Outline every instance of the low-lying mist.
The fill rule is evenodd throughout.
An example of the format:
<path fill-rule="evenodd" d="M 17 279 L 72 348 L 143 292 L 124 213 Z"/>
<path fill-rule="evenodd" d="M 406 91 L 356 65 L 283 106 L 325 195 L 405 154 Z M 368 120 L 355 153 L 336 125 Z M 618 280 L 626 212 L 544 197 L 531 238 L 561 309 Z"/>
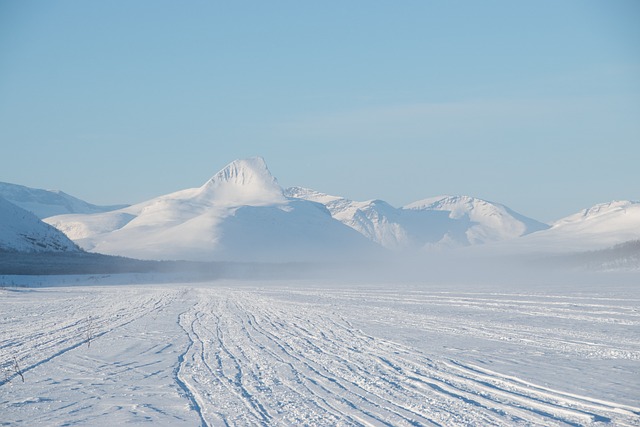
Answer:
<path fill-rule="evenodd" d="M 576 284 L 612 286 L 627 283 L 637 283 L 640 275 L 640 242 L 634 241 L 605 250 L 570 254 L 526 253 L 506 254 L 480 248 L 399 253 L 395 252 L 377 253 L 367 257 L 357 254 L 351 257 L 343 252 L 340 257 L 322 257 L 315 261 L 302 262 L 211 262 L 138 260 L 90 253 L 34 253 L 0 252 L 0 275 L 85 275 L 90 274 L 119 275 L 129 273 L 149 275 L 149 281 L 176 282 L 198 282 L 222 280 L 261 281 L 284 280 L 315 281 L 340 285 L 386 283 L 411 283 L 449 287 L 461 284 L 465 287 L 506 286 L 550 287 Z"/>

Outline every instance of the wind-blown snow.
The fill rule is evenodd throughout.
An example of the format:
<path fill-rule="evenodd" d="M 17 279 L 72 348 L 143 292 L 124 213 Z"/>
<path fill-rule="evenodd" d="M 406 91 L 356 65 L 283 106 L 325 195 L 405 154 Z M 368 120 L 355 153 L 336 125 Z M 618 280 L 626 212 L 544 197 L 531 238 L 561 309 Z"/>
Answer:
<path fill-rule="evenodd" d="M 61 232 L 55 228 L 43 222 L 33 214 L 0 197 L 0 250 L 7 251 L 32 252 L 59 251 L 78 251 L 78 247 Z"/>
<path fill-rule="evenodd" d="M 30 188 L 20 185 L 0 182 L 0 197 L 3 197 L 12 203 L 34 214 L 41 219 L 55 215 L 79 213 L 85 214 L 103 212 L 119 209 L 127 205 L 101 206 L 91 204 L 60 191 L 47 190 Z"/>

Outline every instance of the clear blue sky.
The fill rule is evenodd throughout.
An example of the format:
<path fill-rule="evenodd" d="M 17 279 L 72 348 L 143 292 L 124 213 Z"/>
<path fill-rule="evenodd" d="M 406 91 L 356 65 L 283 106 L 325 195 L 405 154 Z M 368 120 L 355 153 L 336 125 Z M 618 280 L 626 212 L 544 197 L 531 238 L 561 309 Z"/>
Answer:
<path fill-rule="evenodd" d="M 198 186 L 233 159 L 261 154 L 283 186 L 298 185 L 359 200 L 381 198 L 397 206 L 439 194 L 467 194 L 503 203 L 515 210 L 543 221 L 554 220 L 596 203 L 619 199 L 640 200 L 640 0 L 562 1 L 253 1 L 56 1 L 0 0 L 0 180 L 40 188 L 59 189 L 96 204 L 132 203 L 180 189 Z"/>

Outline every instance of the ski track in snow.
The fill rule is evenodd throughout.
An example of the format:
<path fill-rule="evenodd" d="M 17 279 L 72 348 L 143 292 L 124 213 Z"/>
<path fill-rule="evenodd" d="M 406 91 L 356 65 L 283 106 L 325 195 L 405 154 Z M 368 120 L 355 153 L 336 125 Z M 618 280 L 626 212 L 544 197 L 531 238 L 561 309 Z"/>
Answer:
<path fill-rule="evenodd" d="M 3 306 L 0 316 L 0 425 L 104 425 L 153 423 L 164 425 L 243 426 L 441 426 L 518 425 L 527 426 L 640 425 L 639 388 L 633 377 L 620 386 L 620 400 L 571 383 L 575 372 L 567 372 L 566 388 L 536 380 L 535 368 L 503 370 L 498 359 L 516 356 L 535 365 L 532 351 L 552 360 L 566 357 L 569 362 L 600 369 L 599 361 L 620 361 L 628 364 L 630 376 L 640 360 L 640 299 L 605 295 L 545 295 L 528 293 L 433 292 L 400 287 L 361 289 L 269 285 L 263 287 L 198 285 L 172 286 L 83 287 L 18 291 L 0 290 Z M 475 358 L 464 352 L 453 353 L 436 345 L 442 337 L 451 337 L 470 346 L 480 340 L 489 351 Z"/>

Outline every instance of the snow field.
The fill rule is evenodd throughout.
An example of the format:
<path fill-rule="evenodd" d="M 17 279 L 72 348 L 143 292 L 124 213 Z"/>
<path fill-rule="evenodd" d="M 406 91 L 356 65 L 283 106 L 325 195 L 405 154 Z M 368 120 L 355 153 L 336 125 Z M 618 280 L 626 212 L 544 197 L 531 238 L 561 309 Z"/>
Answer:
<path fill-rule="evenodd" d="M 638 368 L 640 364 L 640 299 L 635 289 L 591 291 L 525 292 L 458 289 L 454 292 L 421 286 L 401 285 L 344 287 L 302 283 L 221 283 L 217 284 L 98 286 L 0 290 L 3 308 L 0 317 L 0 425 L 120 425 L 133 424 L 229 426 L 237 425 L 436 426 L 503 425 L 573 426 L 582 425 L 640 425 Z"/>

